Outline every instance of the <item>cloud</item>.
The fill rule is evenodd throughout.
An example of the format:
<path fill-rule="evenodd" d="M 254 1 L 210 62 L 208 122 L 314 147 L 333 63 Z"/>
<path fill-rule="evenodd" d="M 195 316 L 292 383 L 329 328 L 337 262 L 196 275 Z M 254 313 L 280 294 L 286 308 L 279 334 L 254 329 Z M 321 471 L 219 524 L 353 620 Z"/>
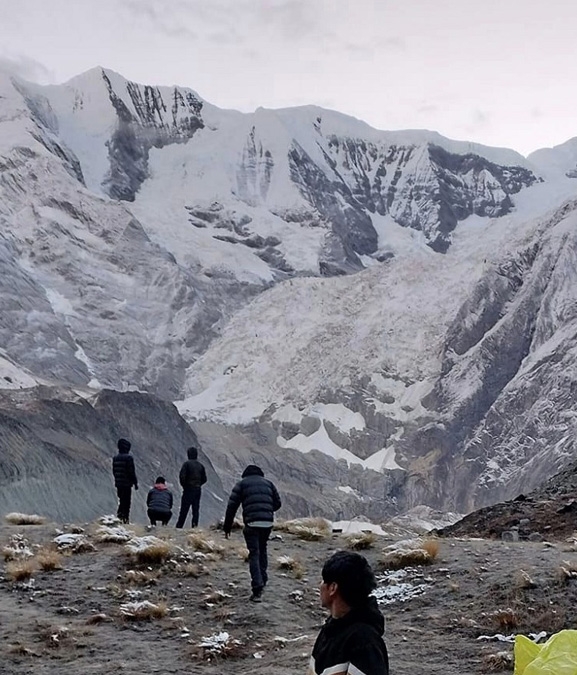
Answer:
<path fill-rule="evenodd" d="M 170 38 L 183 39 L 196 39 L 199 35 L 193 27 L 194 23 L 191 11 L 195 3 L 188 3 L 182 0 L 143 0 L 120 0 L 119 7 L 129 21 L 137 20 L 146 28 L 156 31 Z"/>
<path fill-rule="evenodd" d="M 2 54 L 0 57 L 0 71 L 4 71 L 10 74 L 27 80 L 44 84 L 51 83 L 55 81 L 54 73 L 40 62 L 23 54 L 13 55 Z"/>

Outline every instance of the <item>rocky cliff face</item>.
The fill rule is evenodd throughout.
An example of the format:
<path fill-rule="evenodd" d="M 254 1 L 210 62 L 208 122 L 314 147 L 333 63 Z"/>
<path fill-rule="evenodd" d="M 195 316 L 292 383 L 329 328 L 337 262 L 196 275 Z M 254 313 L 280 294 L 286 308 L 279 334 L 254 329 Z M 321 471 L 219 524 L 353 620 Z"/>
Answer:
<path fill-rule="evenodd" d="M 19 392 L 3 393 L 0 399 L 0 435 L 3 451 L 0 461 L 0 513 L 14 511 L 37 512 L 60 521 L 81 521 L 116 512 L 117 501 L 111 473 L 112 460 L 119 437 L 130 438 L 140 490 L 133 492 L 132 516 L 136 522 L 146 522 L 146 494 L 158 475 L 163 473 L 173 490 L 177 513 L 179 499 L 178 472 L 186 456 L 186 448 L 198 442 L 196 435 L 178 414 L 174 406 L 144 394 L 104 390 L 89 399 L 82 398 L 72 392 L 60 389 L 38 388 Z M 209 457 L 201 450 L 198 457 L 206 466 L 208 482 L 203 492 L 201 522 L 211 523 L 222 516 L 224 493 L 220 478 L 215 472 Z"/>
<path fill-rule="evenodd" d="M 462 511 L 504 500 L 519 492 L 532 489 L 574 457 L 576 421 L 573 411 L 576 387 L 574 372 L 577 301 L 575 294 L 575 274 L 577 203 L 572 201 L 543 222 L 537 235 L 483 276 L 457 314 L 444 339 L 441 369 L 434 387 L 423 403 L 434 421 L 411 434 L 401 443 L 408 455 L 434 454 L 435 467 L 428 476 L 407 476 L 408 500 L 420 499 L 424 488 L 432 502 L 444 507 L 451 503 Z"/>

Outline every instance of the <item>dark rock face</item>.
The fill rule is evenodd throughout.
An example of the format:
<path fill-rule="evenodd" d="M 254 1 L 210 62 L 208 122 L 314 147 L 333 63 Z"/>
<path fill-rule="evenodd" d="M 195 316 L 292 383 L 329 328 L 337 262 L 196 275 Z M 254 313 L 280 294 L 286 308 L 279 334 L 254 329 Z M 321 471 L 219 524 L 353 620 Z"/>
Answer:
<path fill-rule="evenodd" d="M 362 140 L 332 136 L 328 138 L 330 160 L 336 176 L 346 184 L 357 205 L 371 213 L 390 214 L 397 223 L 423 232 L 430 247 L 439 252 L 445 252 L 450 245 L 450 234 L 459 222 L 473 214 L 489 217 L 495 217 L 507 214 L 513 206 L 510 196 L 539 180 L 531 171 L 522 167 L 500 166 L 479 156 L 471 154 L 462 155 L 451 153 L 436 145 L 410 146 L 380 145 Z"/>
<path fill-rule="evenodd" d="M 183 93 L 175 87 L 172 101 L 166 103 L 157 87 L 141 86 L 131 82 L 127 82 L 127 90 L 136 113 L 132 113 L 114 90 L 109 78 L 103 70 L 102 76 L 108 90 L 110 100 L 118 115 L 118 126 L 108 144 L 110 163 L 110 169 L 103 182 L 103 187 L 112 198 L 133 202 L 135 194 L 148 176 L 148 154 L 151 147 L 160 148 L 172 143 L 183 143 L 190 139 L 197 130 L 205 127 L 201 116 L 202 102 L 190 92 Z"/>
<path fill-rule="evenodd" d="M 296 183 L 303 195 L 326 222 L 330 223 L 335 240 L 332 247 L 328 247 L 328 256 L 325 269 L 333 267 L 338 268 L 338 262 L 344 262 L 343 272 L 354 271 L 363 268 L 358 255 L 375 253 L 378 245 L 378 238 L 370 218 L 342 181 L 330 181 L 299 145 L 295 144 L 289 154 L 291 180 Z"/>
<path fill-rule="evenodd" d="M 271 152 L 263 147 L 262 143 L 258 140 L 254 126 L 248 136 L 237 170 L 237 181 L 240 198 L 250 204 L 256 204 L 255 197 L 261 200 L 266 200 L 271 180 L 271 175 L 275 165 Z"/>
<path fill-rule="evenodd" d="M 456 523 L 436 532 L 441 536 L 455 537 L 470 536 L 488 538 L 498 538 L 518 540 L 540 541 L 545 540 L 564 540 L 574 533 L 577 513 L 577 464 L 571 463 L 568 467 L 556 474 L 541 487 L 531 492 L 518 494 L 515 498 L 503 503 L 498 503 L 475 511 Z"/>
<path fill-rule="evenodd" d="M 93 520 L 101 515 L 116 512 L 117 501 L 111 472 L 112 460 L 118 438 L 123 437 L 130 439 L 140 490 L 133 492 L 132 521 L 146 523 L 146 493 L 158 474 L 164 474 L 175 497 L 174 510 L 178 511 L 179 497 L 178 472 L 186 457 L 186 448 L 199 442 L 194 432 L 184 421 L 172 405 L 145 394 L 114 392 L 106 389 L 90 400 L 82 399 L 70 392 L 44 388 L 0 394 L 0 434 L 3 450 L 0 460 L 0 514 L 11 511 L 36 512 L 61 521 Z M 220 479 L 215 473 L 210 460 L 201 449 L 199 459 L 204 463 L 208 477 L 201 504 L 201 523 L 212 523 L 222 515 L 224 494 Z"/>

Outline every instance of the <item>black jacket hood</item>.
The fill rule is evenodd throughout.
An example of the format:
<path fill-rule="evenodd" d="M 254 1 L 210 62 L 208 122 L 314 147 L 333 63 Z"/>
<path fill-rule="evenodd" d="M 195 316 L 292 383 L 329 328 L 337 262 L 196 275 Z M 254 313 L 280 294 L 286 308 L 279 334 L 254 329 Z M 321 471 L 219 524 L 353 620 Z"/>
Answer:
<path fill-rule="evenodd" d="M 242 478 L 244 478 L 248 476 L 258 475 L 259 476 L 264 477 L 264 473 L 261 468 L 256 465 L 248 465 L 245 469 L 242 474 Z"/>
<path fill-rule="evenodd" d="M 194 460 L 198 459 L 198 450 L 196 447 L 192 446 L 187 449 L 187 455 L 189 460 Z"/>

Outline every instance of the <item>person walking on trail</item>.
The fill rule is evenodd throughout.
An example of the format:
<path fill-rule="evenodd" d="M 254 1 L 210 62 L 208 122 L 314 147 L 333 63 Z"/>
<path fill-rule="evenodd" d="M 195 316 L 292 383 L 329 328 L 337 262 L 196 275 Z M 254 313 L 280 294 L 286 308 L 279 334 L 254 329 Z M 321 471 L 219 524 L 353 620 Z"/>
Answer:
<path fill-rule="evenodd" d="M 238 507 L 242 504 L 244 528 L 243 533 L 249 553 L 249 565 L 251 580 L 252 594 L 249 599 L 254 602 L 261 602 L 263 590 L 268 580 L 267 569 L 268 565 L 267 550 L 267 544 L 272 528 L 274 520 L 274 514 L 281 506 L 281 500 L 275 485 L 269 480 L 265 478 L 262 469 L 255 465 L 248 465 L 242 473 L 242 479 L 233 487 L 228 503 L 223 528 L 226 537 L 229 537 Z"/>
<path fill-rule="evenodd" d="M 167 525 L 172 516 L 173 496 L 171 491 L 167 487 L 165 478 L 162 476 L 158 476 L 152 489 L 149 490 L 147 497 L 147 513 L 151 526 L 156 526 L 156 522 L 160 521 L 164 527 Z"/>
<path fill-rule="evenodd" d="M 138 491 L 138 485 L 133 458 L 130 454 L 131 444 L 127 439 L 120 438 L 117 443 L 118 454 L 115 455 L 112 462 L 113 475 L 118 498 L 118 505 L 117 516 L 121 522 L 127 524 L 129 521 L 131 502 L 132 486 Z"/>
<path fill-rule="evenodd" d="M 198 448 L 191 446 L 187 451 L 188 460 L 182 465 L 179 475 L 179 481 L 183 491 L 182 496 L 179 516 L 175 527 L 183 529 L 189 509 L 192 508 L 191 527 L 194 528 L 198 526 L 199 520 L 199 510 L 201 495 L 201 488 L 207 481 L 206 471 L 203 465 L 198 459 Z"/>
<path fill-rule="evenodd" d="M 327 673 L 334 675 L 388 675 L 389 671 L 387 648 L 383 639 L 384 629 L 384 618 L 378 608 L 375 598 L 369 595 L 376 587 L 375 576 L 367 560 L 360 554 L 347 551 L 338 551 L 327 560 L 322 569 L 322 581 L 320 585 L 320 598 L 322 606 L 330 611 L 330 615 L 321 629 L 314 645 L 308 673 L 312 675 Z"/>

